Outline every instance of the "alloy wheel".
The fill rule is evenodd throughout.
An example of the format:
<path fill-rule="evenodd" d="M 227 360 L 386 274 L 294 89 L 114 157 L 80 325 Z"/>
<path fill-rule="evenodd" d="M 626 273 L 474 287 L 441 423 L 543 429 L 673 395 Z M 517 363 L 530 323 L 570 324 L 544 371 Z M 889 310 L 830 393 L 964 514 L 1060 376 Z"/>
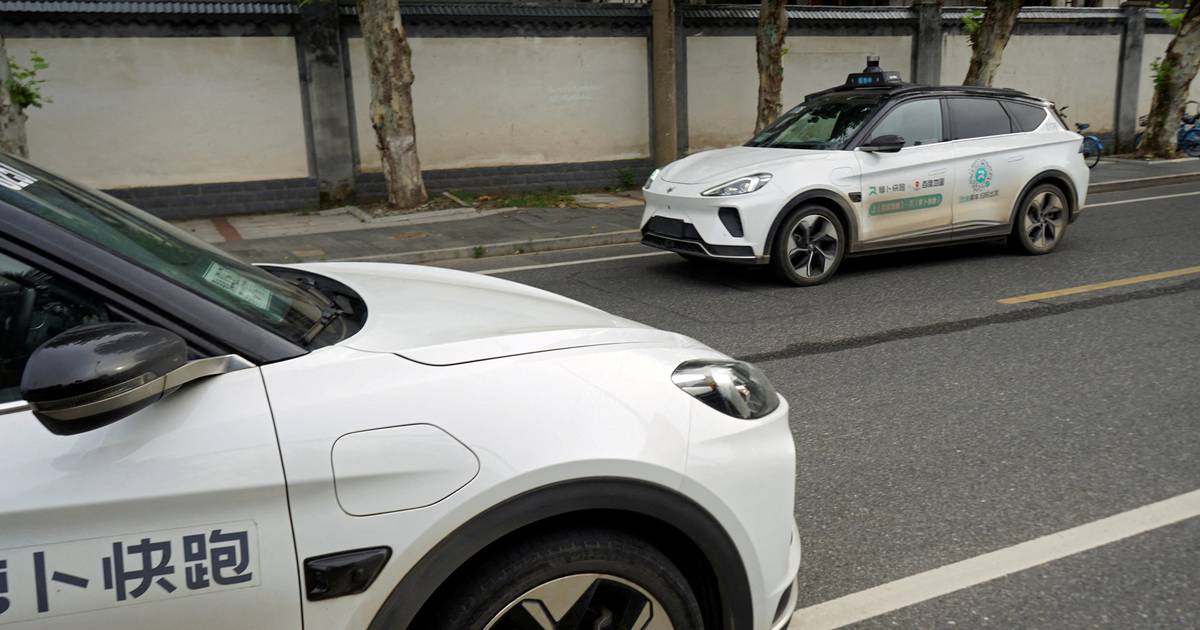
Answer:
<path fill-rule="evenodd" d="M 1066 223 L 1066 211 L 1061 197 L 1053 192 L 1045 191 L 1032 198 L 1024 211 L 1025 224 L 1024 228 L 1029 241 L 1034 247 L 1040 250 L 1047 250 L 1054 247 L 1063 231 Z"/>
<path fill-rule="evenodd" d="M 795 226 L 788 240 L 788 260 L 797 273 L 805 278 L 816 278 L 825 274 L 836 263 L 839 245 L 837 230 L 830 219 L 818 214 L 811 214 L 800 219 Z"/>
<path fill-rule="evenodd" d="M 531 589 L 507 605 L 485 626 L 483 630 L 675 630 L 662 604 L 644 589 L 631 581 L 608 574 L 587 573 L 567 576 L 548 581 Z"/>

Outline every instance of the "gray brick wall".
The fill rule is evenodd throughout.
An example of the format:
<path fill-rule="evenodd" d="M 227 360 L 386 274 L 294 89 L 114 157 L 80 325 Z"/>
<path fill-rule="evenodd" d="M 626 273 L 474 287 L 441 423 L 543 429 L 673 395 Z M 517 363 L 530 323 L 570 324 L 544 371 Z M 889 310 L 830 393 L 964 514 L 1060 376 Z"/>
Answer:
<path fill-rule="evenodd" d="M 109 194 L 162 218 L 177 219 L 316 209 L 319 205 L 318 185 L 314 178 L 289 179 L 119 189 L 107 190 Z M 424 176 L 428 190 L 434 194 L 444 191 L 461 190 L 482 193 L 559 189 L 574 190 L 599 190 L 624 184 L 623 179 L 640 186 L 653 168 L 649 159 L 614 161 L 439 170 L 425 171 Z M 378 201 L 385 197 L 382 173 L 361 173 L 356 176 L 355 191 L 361 201 Z"/>

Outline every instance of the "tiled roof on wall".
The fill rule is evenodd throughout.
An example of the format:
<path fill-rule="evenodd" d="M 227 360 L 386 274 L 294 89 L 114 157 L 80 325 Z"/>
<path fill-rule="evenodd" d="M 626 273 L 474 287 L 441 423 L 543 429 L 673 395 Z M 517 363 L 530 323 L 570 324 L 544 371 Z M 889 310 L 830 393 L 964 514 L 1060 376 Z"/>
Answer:
<path fill-rule="evenodd" d="M 65 14 L 133 14 L 182 15 L 285 15 L 296 14 L 298 10 L 295 2 L 280 0 L 271 1 L 129 0 L 0 0 L 0 13 Z"/>
<path fill-rule="evenodd" d="M 899 7 L 788 7 L 789 20 L 905 20 L 914 18 L 915 14 L 909 8 Z M 757 20 L 759 11 L 757 6 L 698 6 L 687 6 L 682 9 L 685 19 L 728 21 L 750 21 Z"/>

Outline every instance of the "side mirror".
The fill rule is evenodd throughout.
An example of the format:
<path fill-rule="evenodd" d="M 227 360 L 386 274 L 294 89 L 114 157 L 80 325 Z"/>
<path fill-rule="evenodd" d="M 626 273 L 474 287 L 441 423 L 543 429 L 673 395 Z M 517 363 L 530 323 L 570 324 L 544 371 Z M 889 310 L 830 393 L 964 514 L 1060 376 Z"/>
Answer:
<path fill-rule="evenodd" d="M 905 139 L 898 135 L 883 135 L 871 139 L 859 147 L 862 150 L 868 152 L 881 152 L 892 153 L 900 151 L 905 145 Z"/>
<path fill-rule="evenodd" d="M 239 357 L 227 356 L 188 361 L 188 350 L 183 338 L 162 328 L 132 323 L 107 323 L 75 327 L 47 341 L 35 350 L 26 363 L 20 387 L 22 396 L 38 419 L 51 432 L 60 435 L 73 435 L 108 425 L 152 404 L 178 387 L 197 378 L 221 373 L 251 365 Z"/>

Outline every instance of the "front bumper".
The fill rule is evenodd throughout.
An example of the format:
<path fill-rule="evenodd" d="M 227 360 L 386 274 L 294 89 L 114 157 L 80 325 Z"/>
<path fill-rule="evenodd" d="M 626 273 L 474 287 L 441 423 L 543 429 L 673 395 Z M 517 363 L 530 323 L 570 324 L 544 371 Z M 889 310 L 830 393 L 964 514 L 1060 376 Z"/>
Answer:
<path fill-rule="evenodd" d="M 753 248 L 746 245 L 722 245 L 706 242 L 692 224 L 679 219 L 657 216 L 652 216 L 642 228 L 642 244 L 653 247 L 686 255 L 746 264 L 757 264 L 766 262 L 765 258 L 755 255 Z"/>
<path fill-rule="evenodd" d="M 710 184 L 684 184 L 656 181 L 643 191 L 645 206 L 642 219 L 642 242 L 646 245 L 686 255 L 745 264 L 762 264 L 767 262 L 770 253 L 767 241 L 773 223 L 788 200 L 787 194 L 773 182 L 753 193 L 727 197 L 705 197 L 701 193 Z"/>
<path fill-rule="evenodd" d="M 778 602 L 773 623 L 772 630 L 782 630 L 788 626 L 797 607 L 798 599 L 799 577 L 798 573 L 801 561 L 801 544 L 798 529 L 793 523 L 792 543 L 789 547 L 788 569 L 789 575 L 794 576 L 783 592 L 777 595 Z"/>
<path fill-rule="evenodd" d="M 737 547 L 745 568 L 754 612 L 753 628 L 763 629 L 775 627 L 779 618 L 789 616 L 795 604 L 791 599 L 800 562 L 800 542 L 794 519 L 795 503 L 796 454 L 785 400 L 778 409 L 760 420 L 737 420 L 701 404 L 693 405 L 686 470 L 681 487 L 682 492 L 702 505 L 719 521 Z"/>

